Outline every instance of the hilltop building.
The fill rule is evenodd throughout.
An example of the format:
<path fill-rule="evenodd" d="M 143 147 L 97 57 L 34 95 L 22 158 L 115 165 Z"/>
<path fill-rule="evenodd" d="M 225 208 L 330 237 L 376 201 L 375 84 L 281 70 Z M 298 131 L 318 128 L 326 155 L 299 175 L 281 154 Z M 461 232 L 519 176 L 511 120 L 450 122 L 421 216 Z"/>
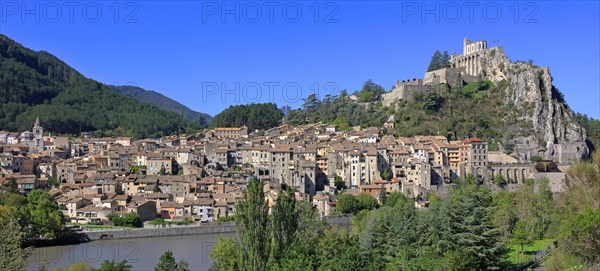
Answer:
<path fill-rule="evenodd" d="M 460 87 L 465 83 L 467 83 L 479 81 L 479 77 L 482 67 L 482 61 L 484 52 L 493 49 L 487 47 L 487 42 L 482 40 L 473 42 L 465 38 L 463 44 L 463 55 L 451 54 L 450 67 L 427 72 L 424 74 L 423 79 L 417 79 L 397 81 L 395 87 L 389 92 L 382 95 L 382 106 L 389 106 L 393 103 L 402 100 L 410 100 L 416 93 L 423 92 L 436 91 L 443 85 L 447 84 L 453 87 Z M 502 52 L 502 47 L 496 47 Z"/>
<path fill-rule="evenodd" d="M 487 51 L 493 49 L 487 47 L 487 42 L 483 40 L 473 42 L 469 40 L 465 37 L 463 43 L 463 54 L 461 55 L 451 54 L 451 68 L 463 68 L 464 72 L 468 75 L 474 76 L 478 76 L 482 69 L 482 64 L 483 54 Z M 504 52 L 502 47 L 496 47 L 500 52 Z"/>
<path fill-rule="evenodd" d="M 28 131 L 21 133 L 20 137 L 20 144 L 29 147 L 33 151 L 39 153 L 43 152 L 44 150 L 43 128 L 41 126 L 39 122 L 39 117 L 37 117 L 33 127 L 32 132 Z"/>

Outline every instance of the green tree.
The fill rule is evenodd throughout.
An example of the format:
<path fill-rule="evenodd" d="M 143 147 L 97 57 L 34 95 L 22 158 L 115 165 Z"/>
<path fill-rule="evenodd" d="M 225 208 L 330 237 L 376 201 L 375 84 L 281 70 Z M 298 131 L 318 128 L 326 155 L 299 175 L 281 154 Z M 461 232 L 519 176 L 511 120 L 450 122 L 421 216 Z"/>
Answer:
<path fill-rule="evenodd" d="M 382 179 L 385 180 L 390 181 L 392 179 L 392 175 L 389 169 L 387 168 L 385 168 L 382 173 L 381 176 Z"/>
<path fill-rule="evenodd" d="M 444 51 L 443 53 L 438 50 L 436 50 L 433 55 L 427 70 L 428 72 L 431 71 L 437 70 L 443 68 L 450 67 L 450 57 L 447 51 Z"/>
<path fill-rule="evenodd" d="M 245 197 L 242 201 L 237 204 L 235 217 L 240 244 L 238 253 L 241 270 L 252 271 L 257 271 L 266 270 L 270 253 L 271 231 L 268 209 L 263 190 L 264 182 L 254 177 L 248 184 Z"/>
<path fill-rule="evenodd" d="M 360 100 L 363 102 L 369 102 L 373 100 L 375 95 L 370 91 L 364 91 L 360 93 Z"/>
<path fill-rule="evenodd" d="M 392 192 L 388 197 L 386 201 L 386 205 L 392 207 L 394 207 L 399 201 L 403 201 L 407 200 L 406 196 L 405 195 L 399 192 Z"/>
<path fill-rule="evenodd" d="M 27 255 L 26 250 L 21 248 L 22 238 L 22 234 L 19 228 L 19 225 L 13 216 L 14 208 L 0 205 L 0 270 L 24 270 L 27 266 Z"/>
<path fill-rule="evenodd" d="M 494 184 L 498 185 L 502 185 L 506 184 L 506 181 L 502 175 L 499 174 L 495 176 L 493 180 Z"/>
<path fill-rule="evenodd" d="M 337 199 L 336 210 L 341 213 L 343 214 L 350 213 L 357 213 L 360 209 L 360 205 L 356 198 L 354 196 L 347 194 L 341 194 Z"/>
<path fill-rule="evenodd" d="M 383 184 L 380 186 L 380 190 L 378 196 L 379 202 L 381 205 L 385 205 L 387 201 L 387 193 L 384 185 Z"/>
<path fill-rule="evenodd" d="M 447 270 L 453 271 L 472 270 L 487 270 L 485 269 L 481 269 L 477 264 L 477 260 L 476 256 L 472 252 L 465 249 L 461 247 L 455 248 L 457 249 L 447 251 L 444 255 L 443 259 L 448 268 Z M 490 268 L 492 270 L 496 268 Z"/>
<path fill-rule="evenodd" d="M 304 202 L 297 202 L 297 210 L 298 216 L 295 218 L 299 221 L 297 230 L 295 232 L 293 242 L 288 246 L 280 259 L 271 258 L 269 270 L 279 270 L 283 271 L 290 270 L 314 270 L 319 266 L 317 245 L 323 234 L 325 225 L 324 221 L 318 219 L 318 215 L 310 203 Z"/>
<path fill-rule="evenodd" d="M 508 250 L 503 244 L 500 232 L 493 223 L 494 208 L 492 203 L 491 190 L 467 180 L 460 184 L 460 183 L 454 188 L 446 210 L 449 221 L 450 235 L 446 237 L 450 241 L 452 250 L 460 249 L 463 258 L 474 260 L 470 264 L 474 269 L 478 270 L 497 269 L 503 266 L 503 257 Z"/>
<path fill-rule="evenodd" d="M 51 187 L 57 187 L 55 188 L 59 187 L 60 183 L 58 179 L 50 177 L 49 179 L 48 177 L 47 184 Z"/>
<path fill-rule="evenodd" d="M 190 271 L 188 263 L 182 259 L 177 263 L 177 269 L 176 267 L 175 271 Z"/>
<path fill-rule="evenodd" d="M 236 271 L 241 269 L 238 262 L 239 257 L 238 253 L 240 249 L 238 243 L 234 239 L 230 238 L 225 238 L 219 237 L 214 248 L 210 253 L 210 258 L 213 259 L 213 262 L 210 269 L 212 271 Z"/>
<path fill-rule="evenodd" d="M 334 177 L 334 184 L 336 188 L 337 191 L 341 191 L 347 188 L 345 183 L 339 175 L 335 174 Z"/>
<path fill-rule="evenodd" d="M 588 210 L 577 212 L 566 217 L 561 223 L 559 236 L 560 246 L 561 250 L 570 255 L 583 259 L 585 262 L 590 263 L 598 262 L 600 259 L 600 209 Z"/>
<path fill-rule="evenodd" d="M 138 213 L 134 212 L 129 212 L 123 215 L 119 215 L 112 213 L 110 213 L 107 217 L 113 224 L 114 226 L 135 227 L 141 227 L 144 225 L 143 224 Z"/>
<path fill-rule="evenodd" d="M 553 196 L 547 184 L 547 180 L 540 180 L 538 183 L 538 191 L 535 192 L 533 180 L 527 180 L 524 185 L 517 190 L 515 196 L 515 205 L 517 218 L 523 221 L 535 239 L 542 239 L 552 221 L 552 217 L 555 210 Z"/>
<path fill-rule="evenodd" d="M 118 262 L 116 262 L 112 260 L 105 260 L 105 261 L 101 263 L 100 268 L 95 270 L 96 271 L 130 271 L 132 267 L 131 265 L 127 263 L 127 260 L 123 260 Z"/>
<path fill-rule="evenodd" d="M 339 128 L 339 129 L 344 131 L 349 129 L 349 125 L 345 118 L 341 117 L 337 117 L 332 123 L 334 125 Z"/>
<path fill-rule="evenodd" d="M 371 210 L 376 209 L 379 205 L 376 198 L 367 193 L 361 193 L 356 197 L 357 203 L 358 201 L 359 210 Z"/>
<path fill-rule="evenodd" d="M 208 126 L 208 120 L 205 114 L 199 114 L 198 119 L 197 117 L 196 122 L 200 128 L 204 128 Z"/>
<path fill-rule="evenodd" d="M 232 239 L 219 239 L 214 251 L 210 255 L 214 262 L 210 269 L 214 271 L 243 270 L 313 270 L 317 268 L 317 244 L 322 235 L 325 222 L 317 219 L 317 214 L 310 203 L 296 202 L 294 198 L 294 190 L 283 188 L 279 193 L 279 197 L 272 209 L 271 215 L 268 214 L 268 208 L 264 199 L 263 182 L 255 178 L 249 182 L 244 199 L 236 205 L 236 222 L 238 229 L 239 242 Z"/>
<path fill-rule="evenodd" d="M 527 245 L 531 244 L 533 241 L 532 235 L 527 226 L 522 220 L 518 220 L 512 233 L 513 244 L 520 246 L 521 250 L 521 253 L 525 252 L 524 251 L 524 246 Z"/>
<path fill-rule="evenodd" d="M 294 191 L 291 189 L 281 189 L 275 205 L 272 210 L 272 222 L 273 244 L 271 247 L 271 257 L 276 261 L 280 259 L 285 252 L 292 244 L 295 240 L 295 235 L 298 228 L 298 219 L 299 215 L 294 196 Z"/>
<path fill-rule="evenodd" d="M 368 101 L 376 100 L 380 99 L 381 95 L 385 93 L 385 89 L 379 85 L 373 82 L 371 78 L 365 82 L 363 84 L 361 91 L 361 95 L 362 97 L 362 93 L 370 93 L 369 95 L 371 96 L 369 100 Z"/>
<path fill-rule="evenodd" d="M 40 190 L 33 190 L 27 197 L 27 203 L 24 208 L 24 212 L 27 220 L 26 223 L 30 225 L 29 236 L 31 238 L 37 238 L 41 237 L 48 238 L 54 238 L 61 231 L 63 223 L 62 221 L 63 217 L 62 213 L 59 209 L 55 201 L 46 191 Z"/>
<path fill-rule="evenodd" d="M 8 178 L 3 184 L 3 185 L 8 193 L 16 194 L 20 193 L 19 192 L 16 180 L 15 178 Z"/>
<path fill-rule="evenodd" d="M 310 112 L 315 110 L 319 107 L 321 103 L 319 100 L 319 99 L 316 94 L 310 94 L 310 95 L 303 99 L 304 103 L 303 105 L 303 109 Z"/>
<path fill-rule="evenodd" d="M 0 205 L 10 206 L 14 207 L 18 209 L 26 205 L 27 203 L 27 198 L 24 196 L 20 194 L 16 193 L 5 192 L 0 194 Z"/>
<path fill-rule="evenodd" d="M 366 265 L 359 253 L 360 251 L 357 238 L 352 236 L 348 231 L 340 229 L 336 227 L 333 227 L 326 230 L 318 245 L 318 254 L 320 264 L 317 270 L 322 271 L 343 271 L 364 270 Z"/>
<path fill-rule="evenodd" d="M 515 193 L 504 190 L 502 190 L 493 195 L 493 201 L 495 208 L 494 219 L 494 223 L 499 230 L 507 241 L 511 238 L 511 234 L 514 228 L 515 224 L 517 220 L 515 208 Z"/>
<path fill-rule="evenodd" d="M 68 266 L 63 268 L 57 268 L 53 270 L 55 271 L 95 271 L 91 264 L 87 262 L 75 262 Z"/>
<path fill-rule="evenodd" d="M 174 257 L 172 251 L 168 250 L 162 254 L 156 267 L 155 266 L 155 271 L 171 271 L 175 270 L 177 266 L 176 261 Z"/>
<path fill-rule="evenodd" d="M 178 262 L 177 264 L 172 252 L 169 249 L 162 254 L 156 267 L 155 266 L 155 271 L 189 271 L 187 262 L 180 260 L 179 264 Z"/>

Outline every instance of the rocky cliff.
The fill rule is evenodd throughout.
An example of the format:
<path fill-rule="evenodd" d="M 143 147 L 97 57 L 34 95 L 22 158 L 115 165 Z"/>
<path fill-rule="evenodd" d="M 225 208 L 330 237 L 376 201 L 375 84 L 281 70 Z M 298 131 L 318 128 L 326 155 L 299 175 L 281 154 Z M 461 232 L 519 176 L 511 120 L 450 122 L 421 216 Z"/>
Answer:
<path fill-rule="evenodd" d="M 513 108 L 522 112 L 521 117 L 524 122 L 529 122 L 533 128 L 533 133 L 522 133 L 509 140 L 507 144 L 514 144 L 514 150 L 521 160 L 527 160 L 534 155 L 538 155 L 546 159 L 552 159 L 560 163 L 566 163 L 576 161 L 589 155 L 589 149 L 585 142 L 587 132 L 576 121 L 571 110 L 565 102 L 563 97 L 559 90 L 552 85 L 552 79 L 548 67 L 543 68 L 524 62 L 512 62 L 504 53 L 501 46 L 484 51 L 480 56 L 481 76 L 485 79 L 497 84 L 506 82 L 505 101 Z"/>

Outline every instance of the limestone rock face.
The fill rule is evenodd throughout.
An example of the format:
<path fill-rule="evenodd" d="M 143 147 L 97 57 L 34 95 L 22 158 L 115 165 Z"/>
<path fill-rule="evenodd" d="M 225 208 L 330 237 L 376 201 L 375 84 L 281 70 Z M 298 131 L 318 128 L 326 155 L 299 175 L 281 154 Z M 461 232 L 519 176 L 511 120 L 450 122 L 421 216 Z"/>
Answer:
<path fill-rule="evenodd" d="M 486 51 L 481 59 L 481 77 L 491 81 L 497 85 L 506 79 L 507 86 L 505 93 L 505 102 L 512 105 L 517 109 L 527 113 L 521 116 L 522 120 L 531 123 L 535 135 L 525 134 L 509 140 L 514 146 L 517 156 L 523 161 L 528 160 L 531 156 L 538 155 L 546 159 L 552 159 L 560 163 L 575 162 L 589 155 L 589 149 L 585 142 L 586 138 L 586 130 L 577 123 L 570 108 L 566 105 L 562 96 L 552 84 L 552 78 L 548 68 L 542 68 L 523 62 L 512 62 L 504 53 L 502 47 L 497 47 Z"/>

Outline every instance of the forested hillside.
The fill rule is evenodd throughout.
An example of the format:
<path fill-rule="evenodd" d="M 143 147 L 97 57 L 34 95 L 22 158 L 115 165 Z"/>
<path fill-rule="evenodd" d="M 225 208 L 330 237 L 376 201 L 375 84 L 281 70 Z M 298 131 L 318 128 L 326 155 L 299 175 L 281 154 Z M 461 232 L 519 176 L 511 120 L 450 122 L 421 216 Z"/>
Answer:
<path fill-rule="evenodd" d="M 77 134 L 81 131 L 102 131 L 107 135 L 125 135 L 139 138 L 180 132 L 192 127 L 190 123 L 178 115 L 118 94 L 99 82 L 87 78 L 54 56 L 44 51 L 36 52 L 26 48 L 5 36 L 0 35 L 0 105 L 0 129 L 23 131 L 31 129 L 35 118 L 39 116 L 42 126 L 48 131 L 67 134 Z"/>
<path fill-rule="evenodd" d="M 212 118 L 210 115 L 203 113 L 197 112 L 178 102 L 160 93 L 134 86 L 118 86 L 108 85 L 108 87 L 118 93 L 143 102 L 155 105 L 161 109 L 173 112 L 178 114 L 190 121 L 203 126 L 209 124 Z"/>
<path fill-rule="evenodd" d="M 509 132 L 520 133 L 532 132 L 525 123 L 519 123 L 518 115 L 526 113 L 511 108 L 503 102 L 502 98 L 506 84 L 496 86 L 488 81 L 482 81 L 455 88 L 444 84 L 434 91 L 414 94 L 414 99 L 407 101 L 402 101 L 394 106 L 384 107 L 379 101 L 372 103 L 358 103 L 350 99 L 344 90 L 339 96 L 327 97 L 320 101 L 316 96 L 309 96 L 305 101 L 303 108 L 291 111 L 286 120 L 291 124 L 300 124 L 320 121 L 334 124 L 343 129 L 358 125 L 365 127 L 369 126 L 382 127 L 390 116 L 394 116 L 395 128 L 386 132 L 399 136 L 409 137 L 417 135 L 439 135 L 446 136 L 451 139 L 457 139 L 475 136 L 491 142 L 492 149 L 498 149 L 498 143 L 505 142 L 506 127 L 516 124 L 517 129 Z M 367 82 L 357 94 L 359 97 L 369 91 Z"/>
<path fill-rule="evenodd" d="M 250 131 L 259 130 L 265 130 L 279 125 L 283 117 L 283 113 L 278 109 L 276 104 L 272 103 L 264 103 L 260 104 L 255 104 L 231 106 L 214 117 L 211 124 L 212 127 L 239 127 L 244 125 L 248 127 Z"/>

